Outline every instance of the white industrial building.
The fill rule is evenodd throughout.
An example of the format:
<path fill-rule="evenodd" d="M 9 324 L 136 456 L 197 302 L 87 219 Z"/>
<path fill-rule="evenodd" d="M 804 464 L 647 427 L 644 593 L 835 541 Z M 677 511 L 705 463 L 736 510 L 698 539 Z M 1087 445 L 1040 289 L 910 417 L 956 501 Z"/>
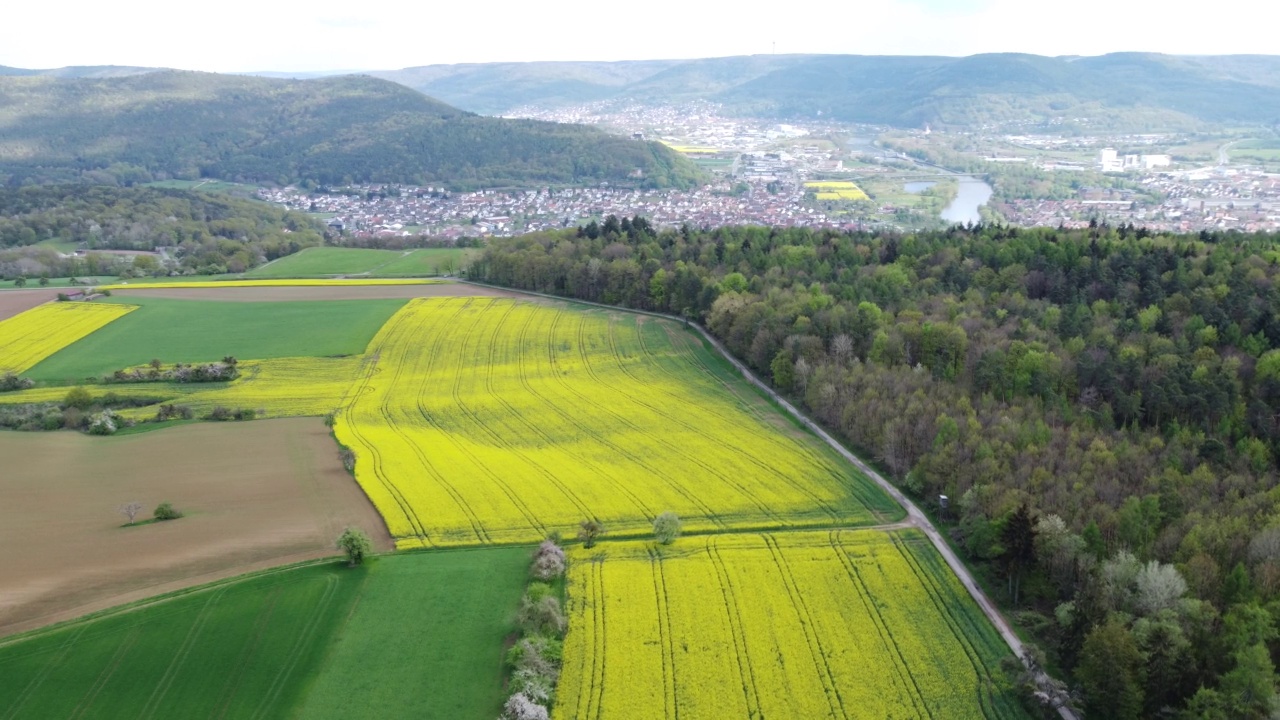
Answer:
<path fill-rule="evenodd" d="M 1114 148 L 1104 148 L 1099 152 L 1098 165 L 1101 172 L 1122 172 L 1133 170 L 1144 169 L 1148 170 L 1159 167 L 1169 167 L 1172 163 L 1171 156 L 1166 154 L 1156 155 L 1144 155 L 1130 154 L 1120 156 Z"/>

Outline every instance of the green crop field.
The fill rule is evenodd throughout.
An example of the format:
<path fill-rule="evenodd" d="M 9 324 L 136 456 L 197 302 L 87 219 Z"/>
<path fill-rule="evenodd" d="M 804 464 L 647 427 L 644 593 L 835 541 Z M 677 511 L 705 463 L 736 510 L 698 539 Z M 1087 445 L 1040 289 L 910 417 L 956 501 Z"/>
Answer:
<path fill-rule="evenodd" d="M 526 547 L 491 550 L 421 553 L 375 559 L 366 567 L 351 569 L 335 562 L 283 570 L 201 589 L 177 597 L 28 634 L 0 643 L 0 718 L 38 717 L 153 718 L 208 717 L 230 718 L 327 717 L 488 719 L 496 716 L 502 700 L 502 645 L 522 590 L 530 552 Z"/>
<path fill-rule="evenodd" d="M 221 585 L 130 611 L 111 614 L 28 635 L 0 645 L 0 718 L 93 717 L 97 718 L 282 717 L 295 704 L 308 678 L 315 673 L 337 628 L 350 613 L 366 574 L 334 563 L 279 572 Z"/>
<path fill-rule="evenodd" d="M 466 265 L 472 257 L 481 251 L 473 248 L 429 248 L 416 250 L 409 254 L 377 269 L 374 274 L 378 276 L 410 276 L 444 274 L 447 270 L 446 263 L 452 261 L 455 272 Z"/>
<path fill-rule="evenodd" d="M 315 247 L 306 249 L 245 273 L 246 278 L 280 278 L 367 273 L 382 265 L 392 262 L 403 256 L 404 252 L 387 250 L 352 248 Z"/>
<path fill-rule="evenodd" d="M 493 720 L 504 699 L 501 666 L 504 638 L 513 631 L 512 618 L 523 589 L 530 553 L 528 547 L 404 554 L 381 558 L 373 565 L 357 612 L 341 635 L 302 707 L 301 717 L 320 720 L 358 717 L 457 720 Z"/>
<path fill-rule="evenodd" d="M 47 358 L 26 374 L 33 379 L 46 381 L 77 380 L 160 359 L 166 363 L 214 361 L 231 354 L 239 359 L 263 359 L 287 357 L 319 357 L 360 354 L 380 327 L 407 301 L 402 299 L 271 302 L 223 302 L 153 298 L 136 296 L 111 298 L 107 301 L 140 306 L 137 310 Z"/>
<path fill-rule="evenodd" d="M 400 251 L 371 249 L 318 247 L 306 249 L 245 273 L 246 278 L 283 278 L 362 274 L 373 277 L 433 275 L 445 272 L 447 262 L 452 261 L 456 270 L 477 250 L 466 248 L 435 248 Z"/>

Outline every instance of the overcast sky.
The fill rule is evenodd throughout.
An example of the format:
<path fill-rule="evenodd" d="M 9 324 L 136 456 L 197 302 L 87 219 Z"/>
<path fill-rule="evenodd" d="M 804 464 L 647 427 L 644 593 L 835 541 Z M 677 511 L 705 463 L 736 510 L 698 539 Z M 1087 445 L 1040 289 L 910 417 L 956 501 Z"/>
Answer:
<path fill-rule="evenodd" d="M 34 68 L 107 64 L 169 67 L 211 71 L 299 71 L 392 69 L 425 64 L 500 61 L 685 58 L 768 53 L 816 53 L 964 55 L 986 52 L 1093 55 L 1116 51 L 1147 51 L 1189 54 L 1278 53 L 1273 10 L 1269 0 L 1220 0 L 1192 5 L 1144 0 L 1077 0 L 1051 3 L 1035 0 L 837 0 L 826 2 L 736 2 L 576 0 L 469 0 L 436 3 L 429 0 L 226 0 L 178 3 L 171 0 L 50 0 L 35 2 L 14 1 L 0 13 L 0 65 Z"/>

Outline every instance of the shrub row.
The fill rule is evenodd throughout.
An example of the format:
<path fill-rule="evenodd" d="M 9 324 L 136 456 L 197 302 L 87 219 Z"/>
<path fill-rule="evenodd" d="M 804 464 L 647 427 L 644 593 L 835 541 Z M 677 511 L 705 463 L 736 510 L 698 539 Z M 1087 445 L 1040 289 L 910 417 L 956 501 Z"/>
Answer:
<path fill-rule="evenodd" d="M 516 618 L 522 637 L 507 653 L 506 661 L 511 673 L 508 688 L 512 693 L 504 705 L 501 720 L 548 720 L 562 663 L 563 639 L 567 622 L 553 583 L 559 582 L 564 576 L 566 565 L 565 552 L 554 539 L 548 539 L 541 544 L 535 553 L 530 568 L 531 580 L 521 601 Z"/>
<path fill-rule="evenodd" d="M 234 357 L 229 357 L 220 362 L 193 364 L 177 363 L 167 369 L 157 360 L 146 366 L 117 370 L 112 375 L 102 377 L 103 382 L 108 383 L 176 382 L 183 383 L 228 382 L 239 377 L 238 363 Z"/>
<path fill-rule="evenodd" d="M 5 392 L 29 389 L 33 387 L 35 383 L 31 379 L 20 377 L 13 373 L 6 373 L 0 376 L 0 392 Z"/>

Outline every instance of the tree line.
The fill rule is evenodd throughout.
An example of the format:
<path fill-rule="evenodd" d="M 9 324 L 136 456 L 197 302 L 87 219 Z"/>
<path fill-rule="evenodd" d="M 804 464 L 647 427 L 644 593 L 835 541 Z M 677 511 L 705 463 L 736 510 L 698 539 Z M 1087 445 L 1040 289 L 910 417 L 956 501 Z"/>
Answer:
<path fill-rule="evenodd" d="M 121 187 L 75 184 L 0 189 L 0 277 L 58 277 L 136 272 L 142 275 L 173 272 L 208 274 L 243 271 L 262 263 L 324 242 L 324 229 L 307 215 L 262 202 L 218 194 L 149 187 Z M 127 260 L 91 253 L 95 250 L 151 251 L 172 247 L 169 266 L 151 255 Z M 88 251 L 84 257 L 65 257 L 53 248 L 38 245 L 48 240 Z"/>
<path fill-rule="evenodd" d="M 751 227 L 658 229 L 639 216 L 571 230 L 491 240 L 471 274 L 497 284 L 688 317 L 702 322 L 736 355 L 878 464 L 945 524 L 967 558 L 998 587 L 1015 620 L 1034 635 L 1048 666 L 1062 669 L 1092 717 L 1266 717 L 1275 701 L 1274 661 L 1280 657 L 1280 496 L 1274 491 L 1280 440 L 1280 247 L 1274 234 L 1166 235 L 1127 226 L 1066 230 L 981 226 L 904 234 Z"/>

